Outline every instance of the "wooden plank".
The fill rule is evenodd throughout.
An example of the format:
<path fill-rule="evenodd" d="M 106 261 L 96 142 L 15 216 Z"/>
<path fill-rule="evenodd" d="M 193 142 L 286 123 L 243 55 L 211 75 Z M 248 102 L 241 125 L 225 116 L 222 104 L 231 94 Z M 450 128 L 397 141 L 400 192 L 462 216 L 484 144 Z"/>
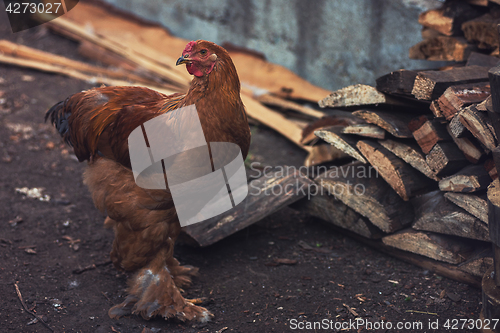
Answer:
<path fill-rule="evenodd" d="M 348 230 L 363 237 L 373 239 L 379 239 L 384 234 L 367 219 L 343 203 L 323 191 L 319 191 L 321 192 L 309 198 L 305 198 L 293 204 L 291 207 L 300 211 L 305 212 L 313 216 L 317 217 L 343 229 Z"/>
<path fill-rule="evenodd" d="M 357 125 L 353 125 L 347 126 L 342 129 L 342 133 L 345 134 L 353 134 L 364 137 L 371 138 L 380 139 L 384 139 L 385 137 L 385 130 L 384 130 L 378 126 L 369 124 L 355 124 Z"/>
<path fill-rule="evenodd" d="M 445 198 L 466 211 L 472 215 L 479 219 L 486 224 L 488 224 L 488 206 L 486 198 L 486 195 L 482 195 L 470 194 L 458 193 L 448 192 L 444 194 Z"/>
<path fill-rule="evenodd" d="M 497 140 L 494 128 L 489 119 L 487 114 L 483 112 L 477 111 L 477 108 L 473 105 L 465 108 L 458 114 L 460 122 L 471 132 L 473 136 L 479 140 L 489 151 L 495 148 L 497 144 Z"/>
<path fill-rule="evenodd" d="M 395 248 L 424 256 L 435 260 L 454 264 L 458 264 L 464 261 L 471 249 L 462 242 L 452 237 L 445 235 L 440 235 L 428 232 L 422 232 L 411 229 L 406 229 L 394 234 L 386 236 L 382 238 L 383 243 L 387 245 Z"/>
<path fill-rule="evenodd" d="M 500 18 L 496 15 L 490 12 L 476 18 L 463 23 L 462 26 L 462 30 L 466 39 L 470 42 L 472 42 L 478 45 L 478 48 L 486 50 L 493 50 L 498 49 L 499 45 L 498 38 L 498 32 L 497 27 L 500 22 Z"/>
<path fill-rule="evenodd" d="M 383 147 L 387 149 L 395 155 L 429 178 L 439 182 L 440 179 L 435 173 L 428 165 L 425 159 L 425 155 L 423 155 L 420 148 L 416 144 L 408 143 L 404 143 L 388 139 L 386 140 L 380 140 L 378 141 Z"/>
<path fill-rule="evenodd" d="M 260 94 L 262 95 L 253 96 L 256 100 L 266 105 L 279 107 L 284 109 L 291 110 L 310 117 L 315 119 L 319 119 L 325 116 L 325 113 L 301 105 L 297 103 L 275 96 L 268 94 Z"/>
<path fill-rule="evenodd" d="M 420 14 L 418 20 L 421 25 L 431 28 L 447 36 L 457 35 L 461 35 L 461 27 L 462 23 L 467 21 L 482 14 L 485 11 L 470 5 L 465 2 L 453 1 L 449 1 L 439 8 L 426 11 Z"/>
<path fill-rule="evenodd" d="M 412 207 L 410 203 L 402 200 L 398 195 L 382 178 L 378 176 L 377 170 L 371 166 L 358 162 L 331 169 L 315 178 L 315 181 L 323 187 L 332 195 L 338 199 L 358 213 L 367 218 L 376 226 L 385 232 L 393 232 L 404 227 L 413 221 Z"/>
<path fill-rule="evenodd" d="M 424 116 L 420 116 L 416 121 L 412 121 L 409 125 L 409 127 L 412 131 L 412 134 L 415 139 L 417 143 L 421 148 L 424 154 L 428 154 L 436 143 L 443 141 L 450 141 L 451 138 L 446 129 L 446 125 L 442 123 L 439 119 L 428 119 Z"/>
<path fill-rule="evenodd" d="M 349 155 L 359 161 L 363 163 L 367 163 L 366 159 L 360 153 L 356 147 L 357 139 L 351 135 L 342 134 L 343 126 L 333 126 L 331 127 L 325 128 L 314 132 L 318 137 L 329 143 L 338 149 Z"/>
<path fill-rule="evenodd" d="M 332 93 L 318 102 L 319 106 L 323 108 L 328 107 L 334 108 L 337 107 L 363 106 L 368 105 L 385 104 L 406 105 L 379 91 L 374 87 L 362 84 L 356 84 L 343 88 Z"/>
<path fill-rule="evenodd" d="M 357 147 L 369 163 L 375 167 L 383 178 L 396 192 L 403 200 L 407 201 L 413 196 L 419 193 L 430 185 L 430 180 L 424 176 L 402 160 L 378 143 L 364 140 L 362 140 L 357 143 Z"/>
<path fill-rule="evenodd" d="M 302 134 L 302 129 L 293 122 L 288 119 L 278 112 L 271 110 L 252 98 L 251 93 L 244 89 L 242 89 L 241 98 L 245 107 L 248 116 L 275 130 L 287 138 L 301 148 L 309 152 L 311 148 L 301 144 Z"/>
<path fill-rule="evenodd" d="M 412 115 L 404 114 L 396 114 L 388 112 L 373 110 L 359 110 L 352 113 L 359 118 L 364 120 L 369 123 L 376 125 L 382 128 L 394 136 L 400 138 L 411 138 L 412 134 L 408 127 L 409 123 L 413 117 Z"/>
<path fill-rule="evenodd" d="M 476 164 L 480 161 L 485 154 L 484 149 L 481 148 L 476 139 L 463 135 L 463 137 L 455 137 L 451 127 L 452 123 L 451 121 L 447 126 L 447 130 L 454 142 L 457 146 L 463 153 L 466 159 L 470 162 Z M 461 134 L 459 132 L 458 126 L 455 126 L 455 130 L 457 131 L 457 134 Z M 471 133 L 462 126 L 465 130 L 464 132 Z M 458 117 L 454 117 L 453 120 L 458 119 Z M 461 124 L 460 121 L 456 121 L 456 123 Z"/>
<path fill-rule="evenodd" d="M 250 225 L 308 195 L 308 191 L 312 181 L 301 175 L 298 170 L 293 173 L 285 176 L 279 172 L 272 175 L 268 173 L 264 176 L 249 183 L 249 193 L 245 199 L 235 208 L 217 216 L 199 223 L 189 225 L 183 228 L 183 233 L 194 243 L 202 247 L 210 245 Z"/>
<path fill-rule="evenodd" d="M 500 59 L 497 57 L 487 55 L 482 53 L 476 52 L 471 52 L 471 53 L 466 63 L 466 66 L 481 66 L 490 68 L 493 67 L 498 66 L 500 63 Z"/>
<path fill-rule="evenodd" d="M 450 86 L 469 83 L 488 82 L 488 68 L 480 66 L 469 66 L 465 67 L 458 67 L 443 71 L 423 71 L 418 73 L 415 80 L 412 93 L 417 99 L 428 100 L 432 100 L 436 99 L 443 94 L 446 89 Z"/>
<path fill-rule="evenodd" d="M 469 165 L 464 168 L 453 175 L 443 178 L 439 183 L 439 189 L 442 191 L 456 192 L 467 193 L 474 192 L 486 189 L 491 182 L 491 178 L 486 170 L 483 165 Z"/>
<path fill-rule="evenodd" d="M 402 95 L 406 96 L 413 97 L 412 93 L 413 86 L 417 73 L 418 72 L 402 69 L 382 76 L 376 79 L 376 89 L 381 92 L 388 94 Z"/>
<path fill-rule="evenodd" d="M 454 61 L 461 62 L 467 60 L 472 52 L 478 48 L 473 44 L 468 42 L 465 38 L 461 37 L 439 36 L 426 39 L 410 47 L 409 54 L 410 59 L 426 60 L 433 61 Z"/>
<path fill-rule="evenodd" d="M 469 163 L 462 152 L 454 143 L 450 142 L 442 142 L 435 145 L 426 157 L 426 160 L 430 168 L 439 176 L 444 176 L 452 174 L 456 172 L 464 167 Z"/>
<path fill-rule="evenodd" d="M 437 100 L 438 104 L 443 116 L 448 120 L 449 120 L 462 109 L 472 104 L 481 102 L 491 95 L 490 82 L 481 82 L 481 83 L 450 86 L 445 91 Z"/>

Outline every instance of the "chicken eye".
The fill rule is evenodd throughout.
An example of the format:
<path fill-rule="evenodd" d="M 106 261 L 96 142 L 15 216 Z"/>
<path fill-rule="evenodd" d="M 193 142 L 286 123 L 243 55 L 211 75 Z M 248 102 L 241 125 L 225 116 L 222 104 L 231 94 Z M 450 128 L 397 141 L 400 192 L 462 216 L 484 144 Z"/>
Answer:
<path fill-rule="evenodd" d="M 207 51 L 208 50 L 204 49 L 200 51 L 201 56 L 202 55 L 206 55 Z"/>

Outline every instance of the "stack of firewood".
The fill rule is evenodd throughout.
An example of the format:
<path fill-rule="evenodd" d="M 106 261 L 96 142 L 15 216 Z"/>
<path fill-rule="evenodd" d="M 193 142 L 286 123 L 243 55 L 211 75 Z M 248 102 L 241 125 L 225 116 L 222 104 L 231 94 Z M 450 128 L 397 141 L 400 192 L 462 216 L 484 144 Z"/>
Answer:
<path fill-rule="evenodd" d="M 500 0 L 447 0 L 440 8 L 423 12 L 419 17 L 419 23 L 423 26 L 422 33 L 423 41 L 410 48 L 410 58 L 446 61 L 466 61 L 472 52 L 479 52 L 485 54 L 499 56 L 498 30 L 497 26 L 500 21 Z"/>
<path fill-rule="evenodd" d="M 313 180 L 326 191 L 301 204 L 301 208 L 357 235 L 363 240 L 371 242 L 393 254 L 397 248 L 403 258 L 408 252 L 421 255 L 412 259 L 422 265 L 423 256 L 442 262 L 448 276 L 463 276 L 465 272 L 478 282 L 492 261 L 489 227 L 488 200 L 493 201 L 498 190 L 497 169 L 500 161 L 497 148 L 500 130 L 500 110 L 496 104 L 499 96 L 491 96 L 492 91 L 500 92 L 500 70 L 490 69 L 490 65 L 498 59 L 490 56 L 471 54 L 467 65 L 440 71 L 420 71 L 400 70 L 380 77 L 375 87 L 364 85 L 349 86 L 331 94 L 319 102 L 321 107 L 350 109 L 354 125 L 319 127 L 314 132 L 317 136 L 358 161 L 339 167 L 329 167 Z"/>

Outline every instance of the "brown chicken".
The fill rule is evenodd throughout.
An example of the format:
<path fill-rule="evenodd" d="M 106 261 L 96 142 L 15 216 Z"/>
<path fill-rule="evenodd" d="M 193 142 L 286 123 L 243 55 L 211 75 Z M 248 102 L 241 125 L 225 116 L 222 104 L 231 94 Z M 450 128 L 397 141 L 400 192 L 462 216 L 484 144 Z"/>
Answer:
<path fill-rule="evenodd" d="M 88 160 L 88 167 L 84 174 L 84 182 L 89 188 L 96 207 L 107 216 L 105 226 L 114 228 L 115 236 L 110 256 L 116 268 L 130 272 L 137 272 L 128 281 L 128 295 L 124 302 L 111 308 L 108 313 L 113 319 L 129 314 L 140 314 L 145 320 L 160 315 L 167 319 L 174 317 L 183 320 L 209 321 L 212 315 L 209 311 L 183 298 L 180 291 L 191 283 L 191 277 L 197 274 L 198 269 L 191 266 L 181 266 L 173 256 L 174 244 L 181 228 L 170 190 L 150 190 L 139 187 L 134 180 L 127 140 L 132 131 L 147 121 L 167 112 L 194 104 L 198 113 L 206 142 L 228 142 L 239 145 L 244 159 L 249 151 L 250 133 L 246 114 L 240 96 L 240 82 L 234 65 L 226 50 L 216 44 L 205 41 L 193 41 L 188 43 L 176 65 L 185 64 L 188 71 L 194 77 L 186 94 L 175 94 L 168 96 L 146 88 L 138 87 L 108 87 L 96 88 L 75 94 L 53 106 L 46 114 L 67 143 L 72 146 L 79 161 Z"/>

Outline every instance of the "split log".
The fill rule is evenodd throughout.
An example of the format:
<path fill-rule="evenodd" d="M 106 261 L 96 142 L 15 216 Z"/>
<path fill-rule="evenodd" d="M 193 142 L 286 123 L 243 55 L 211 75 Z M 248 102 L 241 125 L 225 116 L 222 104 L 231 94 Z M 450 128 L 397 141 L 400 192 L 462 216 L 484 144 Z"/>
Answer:
<path fill-rule="evenodd" d="M 464 167 L 468 164 L 468 162 L 461 150 L 452 142 L 444 142 L 442 143 L 437 143 L 432 149 L 426 157 L 426 160 L 430 168 L 439 176 L 444 176 L 452 174 L 458 171 Z"/>
<path fill-rule="evenodd" d="M 210 245 L 250 225 L 306 196 L 310 187 L 313 182 L 296 170 L 294 173 L 284 176 L 277 173 L 272 176 L 266 175 L 249 183 L 249 192 L 247 196 L 237 207 L 222 214 L 199 223 L 189 225 L 183 228 L 183 232 L 187 237 L 188 242 L 197 244 L 202 247 Z"/>
<path fill-rule="evenodd" d="M 465 22 L 481 15 L 485 11 L 470 5 L 465 2 L 449 1 L 439 8 L 426 11 L 419 15 L 419 23 L 425 27 L 431 28 L 447 36 L 457 35 L 461 34 L 461 25 Z"/>
<path fill-rule="evenodd" d="M 499 65 L 500 63 L 500 59 L 496 57 L 477 52 L 472 52 L 469 57 L 466 63 L 466 66 L 481 66 L 491 68 Z"/>
<path fill-rule="evenodd" d="M 470 137 L 472 136 L 470 132 L 467 129 L 460 121 L 460 117 L 458 115 L 454 115 L 456 116 L 452 117 L 447 127 L 448 127 L 448 131 L 451 136 L 455 138 Z"/>
<path fill-rule="evenodd" d="M 480 66 L 469 66 L 465 67 L 458 67 L 443 71 L 427 71 L 419 72 L 416 77 L 413 88 L 412 93 L 417 99 L 428 100 L 433 100 L 442 95 L 449 86 L 462 84 L 484 82 L 488 82 L 488 68 Z"/>
<path fill-rule="evenodd" d="M 494 128 L 486 113 L 478 111 L 474 105 L 465 108 L 458 114 L 460 122 L 471 132 L 473 136 L 477 138 L 486 148 L 486 149 L 491 150 L 495 148 L 497 144 L 497 140 Z"/>
<path fill-rule="evenodd" d="M 363 163 L 367 163 L 366 159 L 360 153 L 356 147 L 357 139 L 351 135 L 342 134 L 343 126 L 333 126 L 331 127 L 325 128 L 314 132 L 318 137 L 331 144 L 336 148 Z"/>
<path fill-rule="evenodd" d="M 450 236 L 436 234 L 428 232 L 421 232 L 411 229 L 406 229 L 394 234 L 386 236 L 382 238 L 383 243 L 387 245 L 395 248 L 413 253 L 419 254 L 432 259 L 453 264 L 458 264 L 465 261 L 472 249 L 459 240 Z"/>
<path fill-rule="evenodd" d="M 334 126 L 345 126 L 363 123 L 365 122 L 354 116 L 349 112 L 342 111 L 338 111 L 341 115 L 335 115 L 325 116 L 308 124 L 302 131 L 302 138 L 300 143 L 304 145 L 313 145 L 317 143 L 319 139 L 314 133 L 315 131 Z"/>
<path fill-rule="evenodd" d="M 433 113 L 436 118 L 444 118 L 443 112 L 442 112 L 438 103 L 437 100 L 435 100 L 431 102 L 430 107 L 431 112 Z"/>
<path fill-rule="evenodd" d="M 477 288 L 480 288 L 481 282 L 481 278 L 478 278 L 475 274 L 471 274 L 464 270 L 461 270 L 458 265 L 454 265 L 434 260 L 424 256 L 402 250 L 386 245 L 380 240 L 376 240 L 368 239 L 347 231 L 344 232 L 349 235 L 349 236 L 381 252 L 427 270 L 435 272 L 435 273 L 463 283 L 466 283 Z M 470 259 L 467 257 L 466 261 Z"/>
<path fill-rule="evenodd" d="M 402 69 L 380 77 L 376 79 L 376 89 L 381 92 L 388 94 L 402 95 L 406 96 L 413 97 L 412 93 L 413 86 L 417 73 L 418 72 Z"/>
<path fill-rule="evenodd" d="M 488 204 L 486 199 L 486 195 L 481 195 L 458 193 L 448 192 L 444 194 L 445 198 L 449 200 L 456 205 L 479 219 L 484 223 L 488 224 Z"/>
<path fill-rule="evenodd" d="M 473 192 L 486 189 L 491 182 L 491 178 L 486 170 L 483 165 L 469 165 L 455 174 L 442 179 L 439 183 L 439 188 L 441 191 L 456 192 L 466 193 Z"/>
<path fill-rule="evenodd" d="M 332 195 L 338 199 L 358 213 L 367 218 L 376 226 L 385 232 L 390 233 L 409 225 L 413 220 L 413 209 L 410 203 L 402 200 L 398 195 L 378 174 L 376 169 L 368 165 L 363 165 L 359 162 L 355 162 L 335 169 L 331 169 L 315 178 L 315 181 L 323 187 Z"/>
<path fill-rule="evenodd" d="M 400 138 L 411 138 L 412 134 L 408 127 L 409 123 L 413 117 L 412 115 L 404 114 L 396 114 L 388 112 L 379 111 L 373 110 L 359 110 L 354 112 L 353 111 L 353 115 L 370 123 L 378 126 L 382 128 L 394 136 Z"/>
<path fill-rule="evenodd" d="M 308 167 L 322 164 L 328 162 L 350 157 L 342 151 L 336 148 L 332 145 L 327 143 L 323 143 L 312 146 L 304 162 L 304 166 Z"/>
<path fill-rule="evenodd" d="M 476 18 L 463 23 L 462 26 L 462 30 L 466 39 L 470 42 L 476 43 L 480 49 L 491 50 L 499 48 L 498 33 L 497 27 L 500 22 L 500 18 L 496 15 L 492 15 L 492 13 L 487 13 L 482 16 Z"/>
<path fill-rule="evenodd" d="M 382 104 L 407 105 L 379 91 L 374 87 L 362 84 L 357 84 L 355 85 L 349 86 L 336 91 L 319 101 L 318 103 L 321 108 L 329 107 L 333 108 L 338 107 L 363 106 L 370 105 Z"/>
<path fill-rule="evenodd" d="M 463 108 L 475 103 L 479 103 L 485 100 L 490 94 L 490 82 L 482 82 L 482 83 L 451 86 L 447 88 L 443 94 L 436 100 L 443 115 L 448 121 Z"/>
<path fill-rule="evenodd" d="M 493 258 L 491 256 L 491 251 L 484 251 L 484 249 L 482 254 L 475 256 L 457 266 L 461 270 L 477 277 L 482 278 L 488 269 L 492 266 L 493 262 Z"/>
<path fill-rule="evenodd" d="M 408 164 L 378 143 L 364 140 L 357 142 L 357 147 L 369 163 L 376 168 L 382 177 L 396 192 L 403 200 L 407 201 L 413 196 L 425 189 L 431 184 L 428 178 L 424 177 L 421 173 L 418 172 Z"/>
<path fill-rule="evenodd" d="M 429 178 L 439 182 L 440 179 L 433 170 L 432 171 L 425 159 L 425 157 L 422 153 L 420 148 L 416 144 L 408 143 L 404 143 L 388 139 L 389 140 L 382 140 L 378 141 L 382 146 L 423 174 Z"/>
<path fill-rule="evenodd" d="M 413 225 L 413 229 L 436 232 L 442 234 L 457 236 L 485 241 L 489 241 L 489 233 L 487 224 L 483 222 L 479 219 L 469 214 L 463 209 L 458 207 L 445 199 L 443 191 L 434 191 L 415 198 L 411 201 L 415 208 L 415 221 Z"/>
<path fill-rule="evenodd" d="M 482 149 L 475 139 L 471 137 L 454 137 L 451 127 L 453 122 L 450 122 L 447 126 L 448 132 L 453 140 L 457 146 L 463 153 L 466 159 L 470 162 L 475 164 L 479 163 L 479 162 L 484 155 L 484 149 Z M 460 134 L 460 130 L 456 126 L 455 129 L 458 135 Z M 454 122 L 462 125 L 466 132 L 470 134 L 460 122 L 459 121 Z M 458 117 L 454 117 L 453 120 L 459 119 Z"/>
<path fill-rule="evenodd" d="M 408 126 L 412 132 L 413 136 L 421 148 L 424 154 L 428 154 L 434 146 L 437 143 L 441 141 L 451 141 L 451 138 L 446 129 L 446 125 L 441 123 L 439 119 L 433 118 L 435 119 L 429 120 L 426 116 L 422 116 L 411 121 Z"/>
<path fill-rule="evenodd" d="M 305 198 L 293 204 L 290 208 L 293 208 L 324 220 L 336 226 L 370 239 L 378 239 L 382 237 L 383 233 L 364 217 L 350 208 L 346 205 L 334 197 L 320 190 L 318 194 L 311 196 L 311 198 Z"/>
<path fill-rule="evenodd" d="M 434 61 L 454 61 L 461 62 L 467 60 L 472 52 L 477 49 L 475 45 L 467 42 L 465 38 L 460 37 L 439 36 L 427 39 L 426 39 L 410 47 L 409 52 L 409 58 L 414 59 Z"/>
<path fill-rule="evenodd" d="M 383 129 L 378 126 L 369 124 L 355 124 L 357 125 L 353 125 L 347 126 L 342 129 L 342 133 L 345 134 L 355 134 L 359 136 L 378 139 L 384 139 L 386 133 Z"/>

